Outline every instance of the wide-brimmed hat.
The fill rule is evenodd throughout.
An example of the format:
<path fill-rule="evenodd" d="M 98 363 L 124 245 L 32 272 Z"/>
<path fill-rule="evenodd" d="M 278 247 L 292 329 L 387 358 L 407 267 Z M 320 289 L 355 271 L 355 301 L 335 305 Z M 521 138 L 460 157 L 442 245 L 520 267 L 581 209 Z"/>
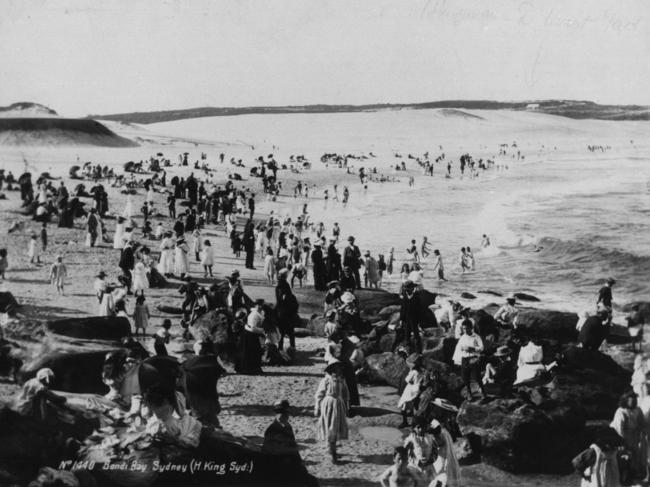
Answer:
<path fill-rule="evenodd" d="M 424 359 L 422 355 L 423 354 L 413 354 L 406 359 L 406 362 L 409 367 L 414 367 L 417 365 L 421 366 L 423 363 Z"/>
<path fill-rule="evenodd" d="M 413 289 L 417 286 L 416 285 L 413 281 L 409 280 L 406 280 L 403 285 L 404 289 Z"/>
<path fill-rule="evenodd" d="M 505 346 L 499 346 L 496 350 L 494 354 L 495 357 L 503 357 L 512 355 L 512 351 L 509 347 Z"/>
<path fill-rule="evenodd" d="M 334 280 L 329 282 L 325 285 L 329 288 L 333 288 L 336 287 L 340 285 L 340 283 L 338 280 Z"/>
<path fill-rule="evenodd" d="M 337 371 L 342 371 L 343 367 L 343 363 L 339 360 L 338 359 L 334 359 L 326 366 L 325 371 L 325 373 L 331 374 Z"/>
<path fill-rule="evenodd" d="M 365 250 L 364 256 L 368 256 L 372 255 L 369 253 L 371 252 L 367 250 L 366 252 Z"/>
<path fill-rule="evenodd" d="M 322 245 L 320 241 L 315 241 L 313 245 L 316 247 L 321 247 Z"/>
<path fill-rule="evenodd" d="M 96 276 L 97 278 L 101 278 L 106 277 L 107 274 L 102 270 L 103 271 L 99 271 L 99 272 Z"/>
<path fill-rule="evenodd" d="M 359 343 L 360 343 L 360 339 L 355 335 L 350 335 L 349 337 L 348 335 L 348 340 L 352 343 L 356 345 Z"/>
<path fill-rule="evenodd" d="M 273 408 L 274 412 L 279 413 L 284 413 L 288 412 L 290 408 L 290 404 L 288 400 L 287 399 L 283 399 L 274 403 Z"/>
<path fill-rule="evenodd" d="M 355 237 L 353 236 L 349 236 L 347 240 L 350 241 L 355 241 Z"/>
<path fill-rule="evenodd" d="M 55 375 L 53 371 L 49 368 L 43 368 L 39 370 L 38 371 L 36 375 L 37 380 L 41 381 L 45 379 L 49 380 L 54 378 Z"/>
<path fill-rule="evenodd" d="M 614 278 L 610 277 L 605 281 L 609 284 L 612 285 L 616 283 L 616 280 Z"/>
<path fill-rule="evenodd" d="M 513 305 L 516 304 L 516 298 L 513 296 L 506 298 L 506 302 Z"/>
<path fill-rule="evenodd" d="M 341 297 L 341 301 L 346 304 L 352 303 L 355 299 L 354 295 L 351 292 L 347 291 L 343 293 Z"/>
<path fill-rule="evenodd" d="M 265 304 L 265 300 L 260 298 L 255 300 L 255 305 L 263 306 Z"/>

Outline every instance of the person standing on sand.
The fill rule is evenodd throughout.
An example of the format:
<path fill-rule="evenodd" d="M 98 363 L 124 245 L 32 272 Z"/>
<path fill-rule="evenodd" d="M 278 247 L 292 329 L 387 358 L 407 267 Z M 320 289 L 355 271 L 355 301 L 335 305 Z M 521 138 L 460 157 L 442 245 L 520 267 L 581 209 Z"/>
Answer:
<path fill-rule="evenodd" d="M 447 280 L 444 276 L 444 267 L 443 263 L 442 258 L 438 249 L 434 250 L 435 261 L 434 266 L 432 270 L 434 271 L 438 270 L 438 276 L 439 280 L 443 281 L 447 281 Z"/>
<path fill-rule="evenodd" d="M 262 452 L 272 456 L 275 464 L 274 467 L 279 472 L 285 469 L 291 468 L 292 469 L 299 465 L 302 465 L 302 461 L 296 441 L 292 426 L 289 422 L 289 415 L 290 405 L 287 399 L 274 403 L 273 409 L 277 416 L 265 432 Z"/>
<path fill-rule="evenodd" d="M 279 324 L 281 335 L 278 348 L 281 352 L 283 348 L 284 337 L 288 336 L 291 348 L 295 350 L 296 347 L 294 329 L 299 320 L 298 312 L 299 306 L 298 302 L 295 296 L 292 292 L 291 287 L 287 281 L 288 269 L 284 268 L 278 272 L 278 281 L 275 289 L 276 297 L 276 309 L 278 314 Z"/>
<path fill-rule="evenodd" d="M 98 231 L 99 221 L 96 215 L 96 208 L 91 208 L 88 216 L 87 223 L 87 229 L 89 236 L 89 246 L 94 247 L 98 235 Z"/>
<path fill-rule="evenodd" d="M 420 252 L 423 259 L 427 258 L 430 254 L 429 250 L 431 245 L 429 241 L 427 236 L 424 236 L 422 242 Z"/>
<path fill-rule="evenodd" d="M 356 282 L 356 288 L 359 289 L 361 288 L 361 283 L 359 270 L 361 265 L 361 253 L 358 246 L 355 245 L 355 239 L 353 236 L 349 236 L 348 239 L 349 245 L 345 248 L 343 258 L 343 267 L 349 267 L 353 274 Z"/>
<path fill-rule="evenodd" d="M 311 258 L 313 266 L 314 289 L 321 291 L 327 291 L 327 281 L 325 261 L 323 255 L 320 241 L 314 242 L 314 249 L 311 254 Z"/>
<path fill-rule="evenodd" d="M 318 438 L 327 442 L 332 463 L 338 463 L 337 446 L 337 441 L 348 439 L 347 415 L 349 399 L 349 392 L 343 374 L 343 365 L 337 360 L 325 367 L 325 376 L 320 382 L 315 395 L 315 403 L 314 414 L 318 419 Z"/>
<path fill-rule="evenodd" d="M 434 481 L 440 480 L 442 485 L 449 487 L 461 487 L 461 473 L 459 464 L 454 451 L 454 442 L 450 433 L 441 424 L 437 419 L 433 419 L 430 424 L 430 428 L 437 446 L 437 457 L 434 463 L 434 467 L 436 474 Z M 446 478 L 446 482 L 442 481 Z"/>
<path fill-rule="evenodd" d="M 62 256 L 60 255 L 56 257 L 56 261 L 52 265 L 50 271 L 50 280 L 51 284 L 56 286 L 58 294 L 63 295 L 64 293 L 64 283 L 67 276 L 67 269 L 65 265 L 62 261 Z"/>

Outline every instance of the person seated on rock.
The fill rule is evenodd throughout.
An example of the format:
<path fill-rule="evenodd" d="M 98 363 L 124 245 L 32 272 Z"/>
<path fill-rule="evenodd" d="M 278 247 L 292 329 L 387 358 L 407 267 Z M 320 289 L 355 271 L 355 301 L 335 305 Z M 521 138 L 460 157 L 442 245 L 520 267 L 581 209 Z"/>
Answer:
<path fill-rule="evenodd" d="M 440 308 L 436 309 L 434 312 L 437 322 L 444 328 L 448 330 L 456 323 L 457 319 L 457 315 L 462 306 L 458 303 L 450 299 L 443 302 Z"/>
<path fill-rule="evenodd" d="M 427 376 L 423 368 L 424 364 L 423 356 L 420 354 L 408 358 L 406 362 L 410 369 L 405 379 L 405 386 L 401 396 L 398 402 L 398 407 L 401 411 L 402 417 L 402 422 L 397 428 L 405 428 L 409 426 L 408 421 L 408 417 L 414 415 L 414 411 L 418 408 L 419 398 L 421 393 L 424 389 Z"/>
<path fill-rule="evenodd" d="M 547 372 L 557 365 L 555 361 L 547 366 L 543 364 L 543 349 L 541 345 L 537 345 L 532 338 L 522 336 L 521 341 L 524 345 L 520 348 L 517 364 L 516 379 L 513 386 L 518 386 L 534 380 L 542 378 Z"/>
<path fill-rule="evenodd" d="M 24 416 L 31 416 L 41 421 L 48 421 L 52 416 L 52 407 L 60 407 L 66 403 L 66 398 L 56 394 L 49 389 L 51 383 L 54 379 L 54 372 L 48 368 L 43 368 L 39 370 L 34 378 L 30 379 L 23 384 L 22 389 L 15 402 L 14 409 L 20 414 Z"/>
<path fill-rule="evenodd" d="M 201 286 L 196 292 L 196 300 L 192 303 L 191 312 L 190 325 L 193 325 L 195 321 L 209 310 L 209 304 L 207 294 L 207 290 Z"/>
<path fill-rule="evenodd" d="M 515 378 L 515 373 L 514 366 L 512 362 L 512 351 L 506 346 L 499 346 L 492 357 L 488 358 L 483 379 L 484 389 L 488 395 L 500 397 L 506 397 L 510 395 Z"/>
<path fill-rule="evenodd" d="M 408 451 L 404 446 L 399 446 L 394 449 L 393 458 L 393 464 L 384 471 L 378 479 L 383 487 L 417 487 L 421 485 L 425 485 L 424 479 L 419 470 L 413 467 L 408 464 Z"/>
<path fill-rule="evenodd" d="M 342 330 L 344 330 L 346 334 L 353 334 L 358 335 L 363 333 L 363 322 L 361 318 L 360 311 L 357 300 L 353 293 L 346 291 L 341 297 L 342 304 L 338 309 L 338 321 Z"/>
<path fill-rule="evenodd" d="M 431 485 L 437 486 L 454 487 L 460 487 L 461 483 L 461 473 L 459 464 L 454 449 L 454 442 L 452 436 L 448 431 L 437 419 L 433 419 L 429 426 L 429 431 L 432 433 L 437 446 L 437 457 L 434 462 L 435 476 Z"/>
<path fill-rule="evenodd" d="M 587 317 L 580 328 L 578 336 L 578 340 L 582 347 L 588 350 L 598 350 L 603 342 L 607 337 L 609 333 L 609 326 L 606 325 L 609 318 L 609 311 L 602 309 L 596 315 Z"/>
<path fill-rule="evenodd" d="M 299 451 L 292 426 L 289 421 L 290 407 L 289 401 L 285 399 L 274 403 L 273 410 L 276 415 L 274 420 L 265 431 L 262 452 L 275 457 L 273 462 L 280 462 L 280 465 L 274 465 L 282 468 L 289 467 L 293 464 L 302 464 L 302 460 Z"/>
<path fill-rule="evenodd" d="M 481 338 L 474 332 L 472 322 L 466 321 L 463 328 L 463 334 L 457 342 L 452 359 L 453 363 L 461 369 L 461 375 L 464 386 L 467 390 L 468 398 L 472 400 L 473 396 L 471 386 L 471 381 L 477 382 L 484 396 L 482 381 L 479 376 L 481 356 L 484 348 Z"/>
<path fill-rule="evenodd" d="M 153 414 L 148 421 L 146 427 L 146 432 L 154 437 L 163 441 L 174 443 L 182 447 L 195 448 L 199 446 L 201 431 L 204 425 L 185 412 L 179 415 L 175 411 L 174 407 L 169 398 L 169 394 L 160 387 L 154 386 L 149 389 L 145 394 L 144 398 L 145 404 Z"/>
<path fill-rule="evenodd" d="M 580 453 L 572 460 L 572 464 L 575 470 L 582 478 L 581 483 L 581 487 L 617 487 L 621 485 L 621 474 L 618 460 L 621 443 L 619 438 L 616 438 L 616 433 L 610 429 L 601 434 L 589 447 Z"/>
<path fill-rule="evenodd" d="M 428 485 L 435 473 L 433 465 L 437 455 L 437 445 L 432 435 L 427 432 L 427 420 L 423 417 L 414 418 L 414 424 L 412 433 L 405 438 L 403 446 L 407 449 L 409 460 L 409 465 L 419 471 L 425 479 L 425 485 Z"/>
<path fill-rule="evenodd" d="M 498 309 L 494 316 L 494 318 L 502 328 L 511 329 L 516 328 L 517 324 L 517 318 L 520 311 L 515 307 L 516 301 L 515 297 L 510 297 L 506 299 L 506 303 Z"/>
<path fill-rule="evenodd" d="M 332 281 L 327 284 L 328 290 L 325 296 L 324 303 L 324 315 L 327 315 L 327 312 L 333 309 L 336 309 L 342 305 L 341 298 L 342 294 L 339 283 L 338 281 Z"/>

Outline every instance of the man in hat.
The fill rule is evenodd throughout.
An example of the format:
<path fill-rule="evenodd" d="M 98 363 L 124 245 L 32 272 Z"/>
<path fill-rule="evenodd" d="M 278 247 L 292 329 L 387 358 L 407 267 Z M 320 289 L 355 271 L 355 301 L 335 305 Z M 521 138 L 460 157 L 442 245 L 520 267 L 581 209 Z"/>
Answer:
<path fill-rule="evenodd" d="M 400 326 L 397 328 L 395 337 L 391 349 L 392 353 L 403 339 L 406 342 L 408 347 L 411 348 L 411 335 L 415 343 L 415 348 L 418 353 L 422 353 L 422 344 L 419 329 L 420 325 L 424 320 L 422 313 L 423 307 L 419 297 L 416 292 L 416 285 L 411 281 L 407 281 L 404 285 L 404 292 L 402 299 L 400 314 Z"/>
<path fill-rule="evenodd" d="M 488 360 L 483 378 L 483 383 L 487 394 L 499 397 L 506 397 L 510 394 L 515 378 L 515 368 L 512 359 L 512 350 L 506 346 L 499 346 L 494 354 L 492 358 Z"/>
<path fill-rule="evenodd" d="M 321 242 L 317 240 L 314 244 L 314 249 L 311 254 L 311 258 L 313 266 L 314 288 L 320 291 L 326 291 L 327 289 L 326 283 L 327 279 L 326 272 L 326 268 L 321 246 Z"/>
<path fill-rule="evenodd" d="M 287 280 L 288 271 L 285 267 L 278 272 L 278 281 L 275 289 L 276 299 L 276 308 L 278 315 L 281 336 L 278 347 L 281 352 L 283 345 L 284 337 L 289 336 L 290 345 L 295 351 L 295 337 L 294 330 L 296 325 L 299 321 L 299 317 L 298 313 L 299 305 L 297 300 Z"/>
<path fill-rule="evenodd" d="M 613 298 L 612 293 L 612 287 L 616 282 L 613 278 L 609 277 L 606 281 L 605 285 L 599 290 L 598 295 L 597 306 L 604 309 L 608 311 L 607 325 L 610 325 L 612 320 L 612 302 Z"/>
<path fill-rule="evenodd" d="M 361 288 L 360 283 L 361 283 L 360 278 L 359 270 L 361 266 L 361 253 L 359 247 L 355 245 L 355 239 L 352 235 L 348 239 L 348 246 L 345 248 L 343 258 L 343 264 L 344 268 L 349 267 L 350 271 L 354 276 L 356 283 L 356 288 Z"/>
<path fill-rule="evenodd" d="M 275 419 L 265 431 L 262 451 L 267 454 L 277 456 L 275 460 L 281 462 L 283 467 L 290 467 L 292 463 L 302 463 L 298 447 L 292 427 L 289 421 L 290 405 L 288 400 L 284 399 L 273 404 L 273 410 L 276 415 Z"/>
<path fill-rule="evenodd" d="M 37 373 L 35 377 L 25 382 L 15 404 L 15 410 L 23 416 L 32 416 L 39 420 L 44 421 L 49 417 L 48 410 L 48 403 L 56 405 L 62 405 L 66 402 L 66 398 L 51 392 L 49 388 L 54 379 L 54 372 L 48 368 L 42 368 Z"/>
<path fill-rule="evenodd" d="M 516 302 L 515 297 L 510 297 L 506 299 L 506 303 L 498 309 L 494 316 L 494 318 L 501 327 L 511 329 L 516 327 L 516 322 L 519 311 L 515 306 Z"/>
<path fill-rule="evenodd" d="M 94 247 L 98 234 L 99 221 L 96 215 L 96 208 L 91 208 L 88 216 L 87 223 L 87 228 L 90 235 L 90 246 Z"/>

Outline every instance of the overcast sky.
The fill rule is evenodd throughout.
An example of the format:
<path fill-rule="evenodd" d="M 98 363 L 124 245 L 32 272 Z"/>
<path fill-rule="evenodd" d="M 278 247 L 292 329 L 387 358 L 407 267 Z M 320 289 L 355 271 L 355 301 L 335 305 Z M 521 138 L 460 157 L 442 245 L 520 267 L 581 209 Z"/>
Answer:
<path fill-rule="evenodd" d="M 549 98 L 587 99 L 603 103 L 650 103 L 650 1 L 644 0 L 494 0 L 178 0 L 71 1 L 51 0 L 0 0 L 0 106 L 19 101 L 38 101 L 68 116 L 211 106 L 226 106 L 418 102 L 451 99 L 523 100 Z"/>

